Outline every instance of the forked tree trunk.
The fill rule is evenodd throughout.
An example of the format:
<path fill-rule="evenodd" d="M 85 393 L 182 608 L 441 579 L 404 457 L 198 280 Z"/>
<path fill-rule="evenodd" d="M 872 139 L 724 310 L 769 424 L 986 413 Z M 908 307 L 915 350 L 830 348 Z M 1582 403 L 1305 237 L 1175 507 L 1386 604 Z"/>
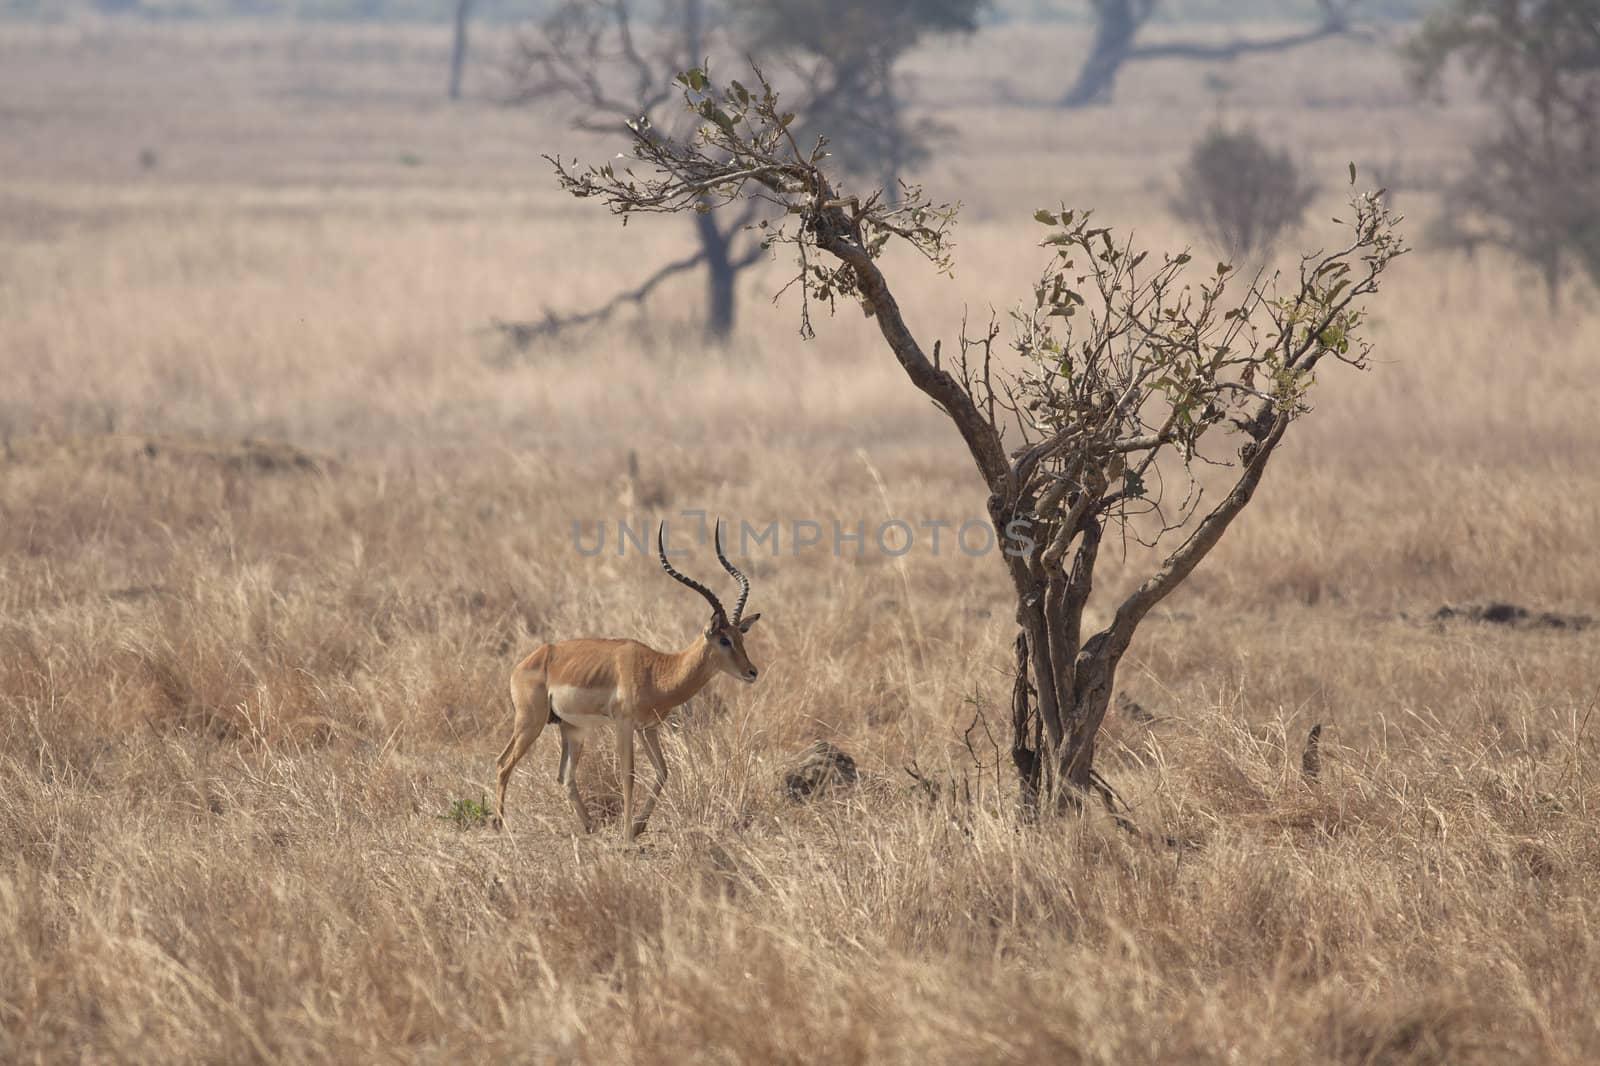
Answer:
<path fill-rule="evenodd" d="M 1044 453 L 1030 448 L 1008 457 L 998 432 L 960 380 L 928 358 L 909 330 L 884 277 L 843 209 L 830 201 L 810 220 L 819 246 L 853 270 L 859 295 L 871 308 L 882 336 L 913 384 L 945 411 L 957 428 L 990 491 L 988 510 L 1016 596 L 1019 633 L 1015 643 L 1017 673 L 1013 688 L 1013 761 L 1020 775 L 1024 814 L 1081 805 L 1083 797 L 1097 793 L 1110 805 L 1110 789 L 1097 785 L 1093 764 L 1098 733 L 1107 711 L 1118 666 L 1146 614 L 1189 576 L 1251 499 L 1294 411 L 1267 397 L 1246 429 L 1251 440 L 1241 454 L 1245 466 L 1232 487 L 1151 576 L 1121 602 L 1107 628 L 1085 638 L 1081 629 L 1106 518 L 1098 511 L 1120 469 L 1113 467 L 1078 469 L 1073 494 L 1056 498 L 1064 514 L 1045 526 L 1036 542 L 1013 536 L 1014 523 L 1035 521 L 1043 489 L 1031 477 Z"/>
<path fill-rule="evenodd" d="M 1012 712 L 1012 756 L 1021 787 L 1020 801 L 1025 819 L 1035 817 L 1043 809 L 1061 810 L 1077 806 L 1091 791 L 1097 735 L 1108 710 L 1117 668 L 1125 647 L 1118 647 L 1104 633 L 1077 647 L 1078 620 L 1053 619 L 1038 606 L 1049 599 L 1048 581 L 1038 583 L 1017 602 L 1020 627 L 1015 643 L 1016 657 Z"/>

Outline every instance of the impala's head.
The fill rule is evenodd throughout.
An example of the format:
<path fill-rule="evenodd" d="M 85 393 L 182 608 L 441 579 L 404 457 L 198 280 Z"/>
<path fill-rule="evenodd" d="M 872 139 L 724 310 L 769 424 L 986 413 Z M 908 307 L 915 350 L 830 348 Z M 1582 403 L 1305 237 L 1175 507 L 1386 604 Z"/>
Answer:
<path fill-rule="evenodd" d="M 719 519 L 716 527 L 715 546 L 718 559 L 724 569 L 739 583 L 740 593 L 731 617 L 727 614 L 720 601 L 710 589 L 677 571 L 668 560 L 665 548 L 665 522 L 658 529 L 658 550 L 663 568 L 674 579 L 696 591 L 708 601 L 713 614 L 703 636 L 719 668 L 727 674 L 747 683 L 752 683 L 758 678 L 758 668 L 751 662 L 744 646 L 744 637 L 760 618 L 759 613 L 744 618 L 743 611 L 750 592 L 750 581 L 727 559 L 721 544 Z"/>

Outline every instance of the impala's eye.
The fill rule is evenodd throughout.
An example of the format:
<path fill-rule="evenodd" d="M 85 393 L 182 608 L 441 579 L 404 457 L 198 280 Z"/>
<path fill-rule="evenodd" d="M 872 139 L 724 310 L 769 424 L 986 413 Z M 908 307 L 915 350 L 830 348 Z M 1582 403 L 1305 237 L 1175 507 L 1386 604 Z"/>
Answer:
<path fill-rule="evenodd" d="M 725 648 L 731 648 L 731 642 L 728 637 L 722 635 L 719 640 L 720 645 Z"/>

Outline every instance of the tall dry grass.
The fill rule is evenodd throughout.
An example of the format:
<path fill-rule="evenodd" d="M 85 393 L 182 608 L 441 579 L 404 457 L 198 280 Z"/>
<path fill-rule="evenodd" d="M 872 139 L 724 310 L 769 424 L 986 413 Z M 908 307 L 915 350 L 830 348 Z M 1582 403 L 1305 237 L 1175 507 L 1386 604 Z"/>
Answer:
<path fill-rule="evenodd" d="M 941 419 L 912 394 L 853 311 L 799 343 L 791 307 L 766 307 L 782 265 L 749 280 L 738 341 L 708 353 L 693 334 L 693 283 L 669 289 L 646 319 L 509 359 L 488 319 L 582 305 L 679 247 L 673 222 L 618 229 L 552 195 L 536 152 L 575 149 L 549 122 L 479 104 L 454 112 L 433 103 L 443 44 L 436 36 L 268 27 L 139 31 L 82 23 L 0 33 L 0 175 L 0 936 L 0 1061 L 529 1061 L 1584 1062 L 1600 1057 L 1596 634 L 1429 621 L 1439 605 L 1496 599 L 1572 614 L 1600 613 L 1596 327 L 1588 294 L 1552 321 L 1513 264 L 1417 252 L 1374 308 L 1381 363 L 1371 374 L 1332 373 L 1242 525 L 1140 634 L 1119 685 L 1156 718 L 1113 717 L 1103 763 L 1147 835 L 1134 841 L 1097 817 L 1019 829 L 983 728 L 962 740 L 975 715 L 1003 743 L 1009 603 L 995 561 L 919 546 L 902 560 L 811 551 L 753 558 L 757 687 L 711 686 L 667 739 L 673 777 L 640 850 L 618 847 L 616 776 L 603 749 L 585 762 L 583 787 L 607 814 L 600 834 L 575 839 L 548 740 L 517 775 L 504 834 L 447 815 L 486 794 L 507 721 L 506 672 L 538 641 L 588 633 L 629 634 L 667 648 L 692 636 L 703 609 L 640 556 L 576 552 L 571 525 L 615 519 L 629 449 L 670 500 L 755 521 L 956 521 L 982 514 L 980 490 Z M 970 201 L 954 282 L 894 264 L 907 312 L 928 339 L 1026 290 L 1036 203 L 1080 194 L 1158 246 L 1185 239 L 1160 208 L 1201 75 L 1181 66 L 1131 84 L 1126 110 L 1071 117 L 992 100 L 994 57 L 1052 45 L 1015 29 L 920 59 L 929 103 L 962 131 L 932 179 Z M 1349 51 L 1343 78 L 1287 58 L 1240 67 L 1236 105 L 1264 125 L 1316 130 L 1314 154 L 1333 166 L 1410 145 L 1421 167 L 1459 151 L 1466 107 L 1435 116 L 1401 108 L 1387 58 Z M 799 806 L 780 787 L 789 756 L 820 736 L 855 754 L 860 788 Z M 1304 780 L 1299 749 L 1312 723 L 1325 723 L 1322 775 Z M 1109 560 L 1103 589 L 1125 588 L 1148 557 Z M 902 770 L 908 764 L 956 789 L 931 802 Z"/>

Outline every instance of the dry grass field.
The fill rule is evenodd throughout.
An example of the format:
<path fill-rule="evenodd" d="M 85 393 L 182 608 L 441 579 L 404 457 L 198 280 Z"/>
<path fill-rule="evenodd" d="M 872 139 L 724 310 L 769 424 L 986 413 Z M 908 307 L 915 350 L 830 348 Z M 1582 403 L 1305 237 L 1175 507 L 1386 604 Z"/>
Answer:
<path fill-rule="evenodd" d="M 1560 317 L 1514 263 L 1417 250 L 1375 303 L 1376 368 L 1329 374 L 1242 524 L 1142 630 L 1118 682 L 1155 720 L 1113 714 L 1102 760 L 1146 834 L 1134 840 L 1097 815 L 1018 828 L 1009 779 L 975 767 L 961 736 L 976 713 L 1002 742 L 1011 621 L 1001 566 L 948 551 L 752 557 L 755 687 L 713 682 L 668 737 L 671 782 L 639 848 L 620 847 L 616 776 L 604 747 L 583 768 L 601 830 L 580 839 L 556 780 L 553 730 L 518 769 L 504 833 L 451 814 L 489 794 L 510 718 L 504 679 L 542 640 L 605 633 L 677 648 L 703 625 L 703 605 L 637 553 L 579 554 L 572 524 L 705 508 L 758 523 L 963 520 L 984 514 L 980 488 L 945 422 L 905 384 L 866 320 L 843 313 L 800 342 L 792 305 L 769 306 L 782 265 L 748 277 L 736 341 L 707 352 L 693 330 L 694 280 L 600 331 L 511 357 L 488 321 L 587 305 L 681 249 L 682 220 L 616 223 L 558 194 L 538 154 L 615 151 L 565 134 L 556 116 L 495 106 L 492 69 L 475 69 L 470 102 L 443 103 L 444 31 L 77 23 L 0 27 L 0 1030 L 1 1062 L 1052 1062 L 1578 1063 L 1600 1061 L 1600 631 L 1431 619 L 1440 606 L 1503 601 L 1568 615 L 1600 615 L 1600 331 L 1594 294 L 1575 286 Z M 1066 199 L 1164 248 L 1188 241 L 1164 206 L 1172 169 L 1213 111 L 1200 68 L 1172 64 L 1129 73 L 1118 109 L 1064 115 L 1045 107 L 1083 43 L 1071 30 L 1013 27 L 916 57 L 922 104 L 957 130 L 927 183 L 966 204 L 954 281 L 897 260 L 893 279 L 924 342 L 1021 296 L 1037 263 L 1032 209 Z M 1387 51 L 1337 44 L 1230 69 L 1229 112 L 1290 143 L 1336 202 L 1345 160 L 1402 174 L 1399 203 L 1421 232 L 1440 180 L 1462 164 L 1475 109 L 1415 110 Z M 860 786 L 799 805 L 781 787 L 790 760 L 815 738 L 855 754 Z M 972 801 L 926 800 L 902 768 L 913 762 L 932 778 L 966 780 Z M 630 449 L 666 503 L 647 511 L 620 481 Z M 1299 750 L 1311 724 L 1324 723 L 1323 774 L 1302 779 Z M 1103 580 L 1109 595 L 1151 562 L 1133 550 Z M 679 564 L 704 579 L 718 573 L 703 549 Z"/>

